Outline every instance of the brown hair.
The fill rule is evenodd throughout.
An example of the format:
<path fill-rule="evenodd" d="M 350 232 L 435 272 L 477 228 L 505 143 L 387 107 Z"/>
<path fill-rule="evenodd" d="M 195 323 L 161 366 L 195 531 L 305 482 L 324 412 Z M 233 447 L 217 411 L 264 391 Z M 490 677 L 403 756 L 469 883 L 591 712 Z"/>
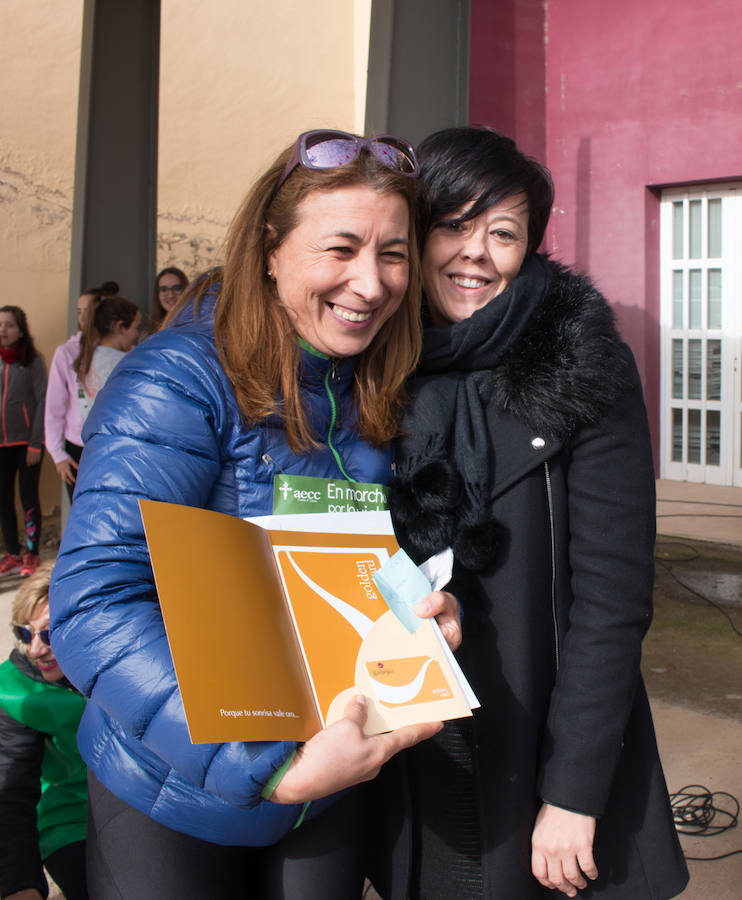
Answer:
<path fill-rule="evenodd" d="M 188 285 L 188 278 L 182 270 L 174 266 L 169 266 L 162 269 L 155 277 L 153 291 L 153 295 L 148 333 L 153 333 L 161 328 L 168 312 L 162 305 L 159 299 L 159 282 L 161 277 L 165 275 L 173 275 L 179 279 L 181 288 L 184 292 Z"/>
<path fill-rule="evenodd" d="M 417 363 L 421 348 L 420 298 L 421 294 L 420 263 L 417 235 L 418 181 L 388 169 L 364 149 L 354 162 L 332 170 L 310 170 L 298 166 L 276 194 L 275 186 L 294 148 L 288 147 L 257 181 L 238 210 L 228 232 L 224 267 L 210 271 L 187 292 L 198 301 L 217 284 L 220 296 L 215 311 L 215 337 L 222 364 L 235 389 L 237 401 L 246 421 L 256 423 L 277 412 L 284 419 L 288 440 L 293 450 L 306 450 L 318 445 L 303 404 L 299 380 L 299 348 L 291 315 L 278 299 L 275 285 L 267 275 L 266 260 L 296 226 L 299 206 L 309 193 L 362 185 L 381 193 L 398 193 L 406 200 L 409 211 L 409 281 L 402 303 L 359 357 L 355 375 L 354 395 L 357 407 L 357 427 L 362 438 L 377 446 L 387 443 L 398 432 L 397 415 L 404 396 L 404 384 Z M 189 300 L 185 295 L 171 315 Z"/>
<path fill-rule="evenodd" d="M 93 295 L 85 314 L 80 341 L 80 351 L 73 364 L 73 368 L 80 381 L 84 384 L 90 369 L 95 348 L 99 341 L 113 332 L 119 321 L 127 328 L 131 325 L 139 311 L 137 305 L 128 299 L 118 296 Z"/>
<path fill-rule="evenodd" d="M 30 577 L 21 584 L 11 605 L 11 623 L 16 624 L 25 624 L 29 622 L 38 606 L 48 602 L 49 585 L 54 562 L 50 560 L 41 563 Z M 27 646 L 22 645 L 18 648 L 23 652 L 27 652 Z"/>
<path fill-rule="evenodd" d="M 32 337 L 29 332 L 27 318 L 24 310 L 18 306 L 10 305 L 5 305 L 0 308 L 0 312 L 8 313 L 13 316 L 15 322 L 21 333 L 19 338 L 16 343 L 18 351 L 18 363 L 22 366 L 29 366 L 38 354 Z"/>

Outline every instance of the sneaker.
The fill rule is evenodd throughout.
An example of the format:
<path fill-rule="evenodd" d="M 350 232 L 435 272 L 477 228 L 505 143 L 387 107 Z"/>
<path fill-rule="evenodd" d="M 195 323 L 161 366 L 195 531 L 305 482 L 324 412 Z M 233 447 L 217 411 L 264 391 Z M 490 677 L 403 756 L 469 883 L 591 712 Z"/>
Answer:
<path fill-rule="evenodd" d="M 38 566 L 40 561 L 38 555 L 29 552 L 25 554 L 20 572 L 20 578 L 26 578 L 33 574 Z"/>
<path fill-rule="evenodd" d="M 7 553 L 0 561 L 0 577 L 13 575 L 19 573 L 23 567 L 23 561 L 20 556 Z"/>

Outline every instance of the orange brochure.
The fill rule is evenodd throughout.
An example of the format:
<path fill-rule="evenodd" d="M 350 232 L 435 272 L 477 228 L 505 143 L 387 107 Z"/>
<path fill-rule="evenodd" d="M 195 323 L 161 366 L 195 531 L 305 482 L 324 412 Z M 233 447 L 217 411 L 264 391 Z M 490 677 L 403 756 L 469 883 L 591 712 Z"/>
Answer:
<path fill-rule="evenodd" d="M 432 623 L 426 620 L 411 635 L 382 599 L 370 576 L 399 548 L 392 534 L 329 533 L 271 529 L 217 512 L 148 500 L 139 500 L 159 598 L 192 742 L 304 740 L 340 718 L 350 697 L 362 692 L 370 701 L 366 733 L 380 733 L 403 725 L 472 715 L 457 667 Z"/>

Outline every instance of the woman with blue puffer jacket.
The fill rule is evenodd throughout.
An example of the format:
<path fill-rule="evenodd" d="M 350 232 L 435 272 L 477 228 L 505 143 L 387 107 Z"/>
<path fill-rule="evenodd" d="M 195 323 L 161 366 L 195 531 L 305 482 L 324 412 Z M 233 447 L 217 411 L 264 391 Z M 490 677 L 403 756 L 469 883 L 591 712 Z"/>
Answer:
<path fill-rule="evenodd" d="M 390 439 L 395 435 L 403 385 L 419 354 L 419 263 L 415 232 L 416 162 L 411 146 L 391 135 L 368 141 L 342 132 L 307 132 L 282 154 L 252 189 L 231 227 L 224 268 L 203 278 L 183 297 L 171 323 L 125 356 L 99 395 L 83 432 L 85 443 L 73 506 L 52 581 L 52 648 L 71 681 L 89 698 L 79 733 L 80 752 L 91 770 L 88 874 L 91 894 L 97 898 L 300 898 L 361 897 L 370 818 L 363 788 L 337 793 L 371 779 L 393 754 L 437 733 L 440 723 L 404 728 L 384 735 L 364 736 L 364 698 L 351 700 L 342 719 L 299 747 L 292 742 L 191 744 L 156 594 L 137 501 L 146 498 L 210 509 L 241 517 L 271 513 L 274 476 L 283 473 L 387 484 L 391 475 Z M 441 591 L 428 597 L 429 610 L 444 626 L 453 647 L 460 639 L 455 598 Z M 241 652 L 227 622 L 204 622 L 204 654 Z M 209 567 L 208 549 L 190 565 Z"/>

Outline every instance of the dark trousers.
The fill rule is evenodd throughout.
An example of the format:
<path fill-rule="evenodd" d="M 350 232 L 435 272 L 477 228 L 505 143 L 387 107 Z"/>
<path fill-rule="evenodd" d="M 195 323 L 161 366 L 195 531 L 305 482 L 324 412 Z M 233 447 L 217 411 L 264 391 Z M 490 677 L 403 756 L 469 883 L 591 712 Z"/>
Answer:
<path fill-rule="evenodd" d="M 243 898 L 247 900 L 360 900 L 363 890 L 366 850 L 370 838 L 367 810 L 367 785 L 354 789 L 314 819 L 309 819 L 274 846 L 262 848 L 231 847 L 210 843 L 166 828 L 118 799 L 89 772 L 88 881 L 91 896 L 98 900 L 214 900 L 218 898 Z"/>
<path fill-rule="evenodd" d="M 20 556 L 21 549 L 18 537 L 18 527 L 15 506 L 15 479 L 17 473 L 21 503 L 24 513 L 26 541 L 26 548 L 30 553 L 38 554 L 41 528 L 41 516 L 39 500 L 39 483 L 41 464 L 26 466 L 26 457 L 27 445 L 0 446 L 0 527 L 7 553 Z"/>
<path fill-rule="evenodd" d="M 82 446 L 70 442 L 65 439 L 64 444 L 65 452 L 79 465 L 80 460 L 83 448 Z M 65 486 L 67 491 L 70 502 L 72 502 L 75 484 L 74 481 L 71 485 L 65 482 Z"/>
<path fill-rule="evenodd" d="M 44 866 L 62 891 L 66 900 L 88 900 L 88 894 L 86 884 L 86 841 L 79 841 L 67 845 L 49 855 L 44 861 Z"/>

